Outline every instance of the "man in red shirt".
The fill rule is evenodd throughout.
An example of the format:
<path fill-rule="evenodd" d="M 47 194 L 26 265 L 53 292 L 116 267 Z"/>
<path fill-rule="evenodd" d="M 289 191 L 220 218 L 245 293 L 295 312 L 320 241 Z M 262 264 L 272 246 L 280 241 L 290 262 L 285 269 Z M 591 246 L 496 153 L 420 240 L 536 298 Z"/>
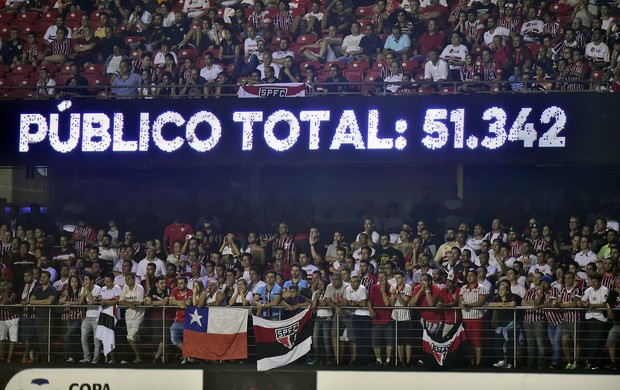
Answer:
<path fill-rule="evenodd" d="M 391 309 L 375 309 L 375 307 L 381 307 L 390 306 L 390 286 L 387 282 L 386 274 L 381 270 L 378 274 L 378 283 L 371 287 L 367 302 L 367 306 L 371 317 L 372 325 L 371 334 L 373 351 L 376 359 L 375 365 L 380 366 L 390 366 L 390 358 L 393 347 L 392 348 L 393 333 L 391 325 Z M 385 364 L 382 360 L 382 355 L 381 353 L 384 346 L 386 349 L 386 357 Z"/>
<path fill-rule="evenodd" d="M 421 282 L 415 288 L 411 299 L 409 303 L 410 306 L 425 307 L 435 307 L 436 303 L 439 299 L 441 295 L 441 290 L 438 286 L 433 284 L 432 277 L 431 275 L 425 273 L 421 275 Z M 431 335 L 432 335 L 440 331 L 440 326 L 443 321 L 443 315 L 441 311 L 437 310 L 420 310 L 419 312 L 423 321 L 423 325 Z"/>
<path fill-rule="evenodd" d="M 443 32 L 438 30 L 438 25 L 436 20 L 430 19 L 427 26 L 428 31 L 421 34 L 416 44 L 416 49 L 414 52 L 414 59 L 420 62 L 424 62 L 428 53 L 433 49 L 437 49 L 440 53 L 444 47 L 445 36 Z"/>
<path fill-rule="evenodd" d="M 458 299 L 460 292 L 460 288 L 456 286 L 456 281 L 452 275 L 446 279 L 446 289 L 441 290 L 437 305 L 438 308 L 444 309 L 443 314 L 444 323 L 443 336 L 445 337 L 450 331 L 456 323 L 461 321 L 461 315 L 460 310 L 455 310 L 458 306 Z"/>
<path fill-rule="evenodd" d="M 193 234 L 193 229 L 189 224 L 181 222 L 179 217 L 177 213 L 172 223 L 166 226 L 163 233 L 163 245 L 167 255 L 171 253 L 174 253 L 173 248 L 174 242 L 177 241 L 186 242 L 186 235 Z"/>
<path fill-rule="evenodd" d="M 169 301 L 169 305 L 180 307 L 176 311 L 174 321 L 170 329 L 171 342 L 182 351 L 183 343 L 183 336 L 185 316 L 185 310 L 187 306 L 191 304 L 192 296 L 192 290 L 187 288 L 187 278 L 182 276 L 178 280 L 178 287 L 173 288 Z M 184 358 L 182 364 L 185 364 L 187 358 Z"/>

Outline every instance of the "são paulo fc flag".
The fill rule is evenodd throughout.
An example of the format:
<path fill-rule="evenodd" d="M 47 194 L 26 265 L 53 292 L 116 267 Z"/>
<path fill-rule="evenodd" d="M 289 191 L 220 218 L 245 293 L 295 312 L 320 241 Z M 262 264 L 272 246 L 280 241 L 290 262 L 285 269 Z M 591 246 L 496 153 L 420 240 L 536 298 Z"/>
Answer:
<path fill-rule="evenodd" d="M 306 354 L 311 350 L 312 340 L 312 313 L 310 309 L 307 309 L 297 315 L 289 319 L 281 321 L 271 321 L 259 317 L 253 316 L 254 331 L 257 347 L 257 371 L 264 371 L 283 366 L 295 361 Z"/>
<path fill-rule="evenodd" d="M 269 98 L 278 97 L 305 97 L 306 83 L 277 83 L 275 84 L 258 84 L 251 86 L 240 86 L 238 92 L 238 97 L 243 98 L 264 98 L 271 97 Z"/>
<path fill-rule="evenodd" d="M 465 359 L 465 355 L 467 347 L 467 340 L 461 321 L 453 326 L 451 330 L 444 336 L 441 331 L 432 334 L 425 326 L 423 333 L 423 354 L 422 359 L 426 368 L 433 370 L 443 370 L 463 366 Z"/>

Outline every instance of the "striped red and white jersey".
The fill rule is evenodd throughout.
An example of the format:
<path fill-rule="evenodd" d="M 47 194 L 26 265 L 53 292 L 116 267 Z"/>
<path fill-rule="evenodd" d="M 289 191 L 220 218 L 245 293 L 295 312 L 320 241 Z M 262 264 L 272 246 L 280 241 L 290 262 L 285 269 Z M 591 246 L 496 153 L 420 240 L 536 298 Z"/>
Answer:
<path fill-rule="evenodd" d="M 90 240 L 96 240 L 97 237 L 96 232 L 91 226 L 85 226 L 83 227 L 77 226 L 72 234 L 72 240 L 74 241 L 79 238 Z M 76 254 L 78 258 L 84 258 L 84 252 L 86 245 L 86 241 L 76 241 L 75 246 Z"/>
<path fill-rule="evenodd" d="M 581 290 L 577 286 L 573 286 L 570 290 L 565 286 L 560 292 L 558 296 L 558 302 L 560 303 L 573 302 L 577 296 L 581 296 L 582 294 Z M 574 310 L 567 309 L 563 311 L 563 317 L 562 322 L 574 322 L 579 321 L 580 316 L 578 311 Z"/>
<path fill-rule="evenodd" d="M 275 29 L 279 31 L 283 31 L 287 32 L 292 30 L 291 29 L 293 24 L 293 17 L 291 11 L 287 11 L 286 15 L 281 15 L 283 14 L 279 12 L 275 15 L 274 20 L 274 25 Z"/>
<path fill-rule="evenodd" d="M 479 20 L 477 20 L 473 22 L 465 21 L 464 28 L 465 26 L 465 35 L 475 41 L 480 34 L 481 36 L 484 31 L 484 27 L 483 23 Z"/>
<path fill-rule="evenodd" d="M 263 12 L 259 14 L 255 12 L 252 13 L 250 17 L 250 21 L 255 28 L 258 29 L 262 29 L 264 26 L 264 19 L 267 17 L 268 13 L 267 11 L 263 11 Z"/>
<path fill-rule="evenodd" d="M 78 307 L 70 306 L 65 309 L 61 315 L 61 319 L 64 320 L 79 320 L 83 319 L 84 315 L 84 308 Z M 71 302 L 75 303 L 79 300 L 79 296 L 76 296 L 72 299 L 67 299 L 66 302 Z"/>
<path fill-rule="evenodd" d="M 522 245 L 523 245 L 521 241 L 516 241 L 514 242 L 510 242 L 510 257 L 518 258 L 518 257 L 522 255 Z"/>
<path fill-rule="evenodd" d="M 605 287 L 610 291 L 614 289 L 615 289 L 615 282 L 616 278 L 614 274 L 609 275 L 603 272 L 601 284 Z"/>
<path fill-rule="evenodd" d="M 11 307 L 3 306 L 0 305 L 0 321 L 4 321 L 19 318 L 19 311 L 18 313 L 19 308 L 15 308 Z M 8 293 L 7 305 L 11 305 L 17 303 L 16 293 L 12 292 L 4 292 L 0 294 L 0 303 L 3 299 L 3 295 Z"/>
<path fill-rule="evenodd" d="M 297 251 L 295 243 L 293 239 L 289 237 L 283 238 L 278 238 L 274 240 L 272 249 L 273 249 L 274 254 L 277 248 L 284 248 L 284 259 L 286 264 L 291 264 L 292 253 Z"/>
<path fill-rule="evenodd" d="M 563 315 L 562 311 L 558 310 L 544 310 L 544 313 L 550 326 L 556 326 L 562 323 Z M 551 302 L 553 301 L 557 301 L 560 292 L 559 288 L 551 287 L 547 293 L 545 297 L 545 303 Z"/>
<path fill-rule="evenodd" d="M 488 292 L 482 284 L 477 283 L 472 289 L 467 285 L 462 286 L 460 290 L 460 295 L 464 303 L 469 304 L 477 303 L 481 295 L 488 296 Z M 485 310 L 481 309 L 472 309 L 468 308 L 466 309 L 462 309 L 462 315 L 463 319 L 478 319 L 484 317 Z"/>
<path fill-rule="evenodd" d="M 543 26 L 543 36 L 548 35 L 552 37 L 552 38 L 556 38 L 562 35 L 562 28 L 558 22 L 551 22 L 549 23 L 545 23 Z"/>
<path fill-rule="evenodd" d="M 506 28 L 508 29 L 512 32 L 520 32 L 522 23 L 521 19 L 514 17 L 513 18 L 509 20 L 504 17 L 500 18 L 499 18 L 497 22 L 497 26 Z"/>
<path fill-rule="evenodd" d="M 62 41 L 55 40 L 50 43 L 49 47 L 53 55 L 59 55 L 70 56 L 73 52 L 73 47 L 70 39 L 65 39 Z"/>
<path fill-rule="evenodd" d="M 544 295 L 540 289 L 535 288 L 531 288 L 526 291 L 522 301 L 534 301 L 538 300 L 540 303 L 544 302 Z M 524 321 L 535 322 L 544 321 L 545 317 L 543 310 L 526 310 L 524 316 Z"/>

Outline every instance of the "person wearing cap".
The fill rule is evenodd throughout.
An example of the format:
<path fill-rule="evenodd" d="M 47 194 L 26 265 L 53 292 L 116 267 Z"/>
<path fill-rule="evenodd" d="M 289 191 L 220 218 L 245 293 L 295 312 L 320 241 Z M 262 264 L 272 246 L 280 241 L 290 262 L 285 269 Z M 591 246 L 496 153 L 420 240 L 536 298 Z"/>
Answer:
<path fill-rule="evenodd" d="M 457 285 L 458 279 L 455 279 L 454 275 L 448 275 L 446 279 L 446 288 L 441 290 L 436 305 L 437 308 L 445 310 L 442 312 L 444 323 L 442 336 L 445 337 L 450 331 L 456 323 L 461 321 L 461 311 L 456 309 L 459 303 L 460 289 Z"/>
<path fill-rule="evenodd" d="M 607 229 L 606 239 L 607 243 L 601 247 L 597 254 L 597 258 L 605 258 L 610 256 L 613 247 L 618 247 L 618 232 L 613 229 Z"/>
<path fill-rule="evenodd" d="M 483 309 L 479 309 L 485 302 L 489 293 L 484 286 L 479 284 L 477 280 L 477 272 L 475 268 L 469 268 L 466 273 L 466 284 L 460 289 L 458 305 L 461 310 L 466 334 L 470 341 L 470 345 L 474 348 L 475 354 L 474 359 L 472 359 L 472 366 L 480 366 L 482 358 L 482 342 L 481 335 L 483 323 L 483 318 L 486 311 Z"/>

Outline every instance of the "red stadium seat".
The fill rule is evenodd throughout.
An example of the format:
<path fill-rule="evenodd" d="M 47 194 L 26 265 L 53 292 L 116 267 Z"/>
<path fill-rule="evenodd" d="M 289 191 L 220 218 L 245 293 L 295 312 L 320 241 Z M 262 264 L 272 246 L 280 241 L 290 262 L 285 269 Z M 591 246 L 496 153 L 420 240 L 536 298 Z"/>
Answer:
<path fill-rule="evenodd" d="M 419 68 L 420 64 L 417 60 L 409 60 L 401 62 L 401 66 L 402 66 L 404 72 L 411 73 L 415 70 Z"/>
<path fill-rule="evenodd" d="M 335 64 L 339 66 L 339 70 L 340 68 L 342 70 L 346 68 L 344 61 L 332 61 L 325 63 L 324 68 L 324 69 L 329 70 L 329 66 L 330 66 L 333 64 Z"/>
<path fill-rule="evenodd" d="M 76 23 L 79 25 L 81 21 L 81 19 L 84 13 L 83 11 L 76 11 L 66 14 L 65 19 L 65 24 L 67 24 L 67 25 Z"/>
<path fill-rule="evenodd" d="M 307 62 L 302 62 L 300 65 L 300 70 L 302 75 L 305 76 L 306 74 L 306 68 L 309 64 L 310 65 L 314 66 L 317 71 L 318 72 L 321 68 L 321 64 L 317 61 L 305 61 Z"/>
<path fill-rule="evenodd" d="M 57 11 L 52 11 L 46 12 L 41 15 L 39 19 L 39 23 L 44 23 L 49 26 L 55 24 L 56 18 L 61 14 Z"/>
<path fill-rule="evenodd" d="M 39 71 L 44 68 L 48 70 L 49 73 L 53 75 L 59 72 L 59 66 L 55 64 L 45 64 L 47 65 L 43 65 L 39 66 Z"/>
<path fill-rule="evenodd" d="M 29 11 L 21 13 L 20 13 L 16 16 L 15 20 L 16 24 L 19 21 L 28 21 L 32 22 L 38 19 L 39 16 L 37 12 L 33 11 Z"/>
<path fill-rule="evenodd" d="M 110 85 L 110 81 L 109 77 L 83 73 L 82 76 L 88 81 L 88 85 L 93 88 L 89 89 L 90 92 L 96 94 L 103 90 L 102 87 Z"/>
<path fill-rule="evenodd" d="M 550 12 L 551 12 L 557 16 L 563 16 L 570 15 L 573 11 L 570 5 L 566 3 L 554 3 L 556 4 L 552 4 L 549 8 Z"/>
<path fill-rule="evenodd" d="M 9 12 L 0 12 L 0 24 L 4 25 L 2 26 L 6 26 L 8 25 L 12 22 L 14 18 L 14 14 Z"/>
<path fill-rule="evenodd" d="M 317 40 L 317 36 L 314 34 L 303 34 L 298 36 L 296 41 L 297 43 L 301 43 L 306 45 L 315 43 Z"/>
<path fill-rule="evenodd" d="M 199 52 L 195 49 L 180 49 L 178 53 L 178 58 L 179 60 L 183 60 L 186 58 L 190 58 L 192 59 L 198 56 Z"/>
<path fill-rule="evenodd" d="M 355 9 L 355 13 L 356 19 L 360 19 L 359 18 L 371 16 L 373 14 L 374 6 L 370 5 L 372 6 L 358 7 Z"/>
<path fill-rule="evenodd" d="M 34 67 L 30 64 L 21 64 L 15 67 L 14 67 L 11 73 L 14 75 L 28 75 L 34 72 Z"/>
<path fill-rule="evenodd" d="M 4 78 L 9 71 L 10 70 L 9 65 L 0 63 L 0 79 Z"/>
<path fill-rule="evenodd" d="M 440 92 L 443 93 L 454 93 L 456 90 L 455 86 L 443 86 L 440 88 Z"/>
<path fill-rule="evenodd" d="M 70 63 L 66 63 L 62 65 L 59 70 L 59 75 L 69 75 L 71 72 L 71 65 Z"/>
<path fill-rule="evenodd" d="M 140 36 L 128 36 L 124 38 L 125 45 L 129 46 L 131 44 L 138 44 L 142 41 L 142 37 Z"/>
<path fill-rule="evenodd" d="M 369 62 L 365 60 L 355 60 L 348 63 L 348 69 L 357 70 L 359 70 L 363 72 L 367 70 L 370 66 Z"/>
<path fill-rule="evenodd" d="M 88 74 L 101 75 L 102 73 L 103 68 L 103 64 L 89 64 L 84 70 L 84 74 Z"/>

